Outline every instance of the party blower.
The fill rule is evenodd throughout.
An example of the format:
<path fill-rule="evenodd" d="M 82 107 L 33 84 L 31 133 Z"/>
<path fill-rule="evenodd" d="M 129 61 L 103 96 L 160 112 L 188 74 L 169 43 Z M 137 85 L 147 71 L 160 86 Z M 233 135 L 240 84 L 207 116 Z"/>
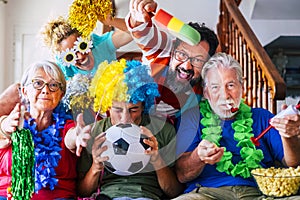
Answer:
<path fill-rule="evenodd" d="M 154 18 L 158 25 L 168 30 L 169 34 L 170 33 L 181 40 L 189 44 L 190 45 L 195 45 L 199 43 L 201 39 L 200 33 L 192 27 L 191 26 L 176 18 L 162 9 L 161 9 L 155 14 Z"/>
<path fill-rule="evenodd" d="M 299 113 L 300 107 L 300 102 L 296 105 L 292 105 L 288 106 L 285 110 L 283 110 L 279 113 L 272 118 L 281 118 L 286 115 L 291 114 L 295 114 Z M 260 145 L 259 140 L 260 139 L 272 128 L 274 127 L 270 125 L 266 128 L 266 129 L 261 132 L 257 137 L 252 137 L 251 140 L 255 146 L 259 146 Z"/>

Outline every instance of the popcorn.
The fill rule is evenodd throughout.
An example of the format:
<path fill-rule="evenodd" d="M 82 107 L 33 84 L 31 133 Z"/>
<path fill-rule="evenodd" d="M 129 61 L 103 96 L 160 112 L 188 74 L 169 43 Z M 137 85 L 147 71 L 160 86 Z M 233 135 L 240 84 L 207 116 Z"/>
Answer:
<path fill-rule="evenodd" d="M 259 168 L 251 171 L 251 172 L 257 183 L 259 187 L 259 188 L 263 194 L 268 196 L 277 197 L 289 196 L 297 194 L 300 184 L 300 166 L 296 167 L 298 168 L 275 168 L 273 167 L 265 169 L 263 168 Z"/>

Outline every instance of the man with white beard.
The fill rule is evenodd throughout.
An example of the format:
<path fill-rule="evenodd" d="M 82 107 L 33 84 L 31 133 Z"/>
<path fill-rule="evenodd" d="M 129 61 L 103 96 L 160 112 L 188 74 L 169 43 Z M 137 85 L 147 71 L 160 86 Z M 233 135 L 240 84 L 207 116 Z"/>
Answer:
<path fill-rule="evenodd" d="M 266 168 L 275 167 L 279 162 L 282 166 L 289 167 L 297 167 L 300 163 L 300 128 L 300 117 L 299 112 L 294 114 L 287 114 L 281 117 L 272 118 L 275 116 L 267 110 L 262 108 L 251 108 L 243 102 L 242 98 L 243 86 L 243 80 L 242 69 L 239 63 L 230 56 L 224 53 L 217 53 L 209 59 L 203 67 L 201 75 L 203 80 L 203 95 L 205 100 L 201 101 L 199 108 L 191 109 L 184 113 L 185 119 L 178 130 L 176 150 L 179 158 L 176 162 L 177 177 L 181 183 L 186 183 L 185 194 L 175 198 L 177 200 L 206 199 L 263 199 L 259 190 L 251 174 L 251 170 L 258 168 Z M 273 127 L 261 138 L 259 147 L 252 142 L 252 137 L 256 137 L 270 125 Z M 299 196 L 294 196 L 287 199 L 299 199 Z"/>

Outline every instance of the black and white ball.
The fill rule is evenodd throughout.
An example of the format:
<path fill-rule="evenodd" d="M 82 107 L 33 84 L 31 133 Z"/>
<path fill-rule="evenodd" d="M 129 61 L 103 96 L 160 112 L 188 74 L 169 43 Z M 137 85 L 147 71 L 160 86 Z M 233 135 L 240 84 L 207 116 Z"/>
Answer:
<path fill-rule="evenodd" d="M 145 154 L 145 150 L 149 148 L 149 146 L 142 142 L 145 136 L 141 134 L 141 129 L 137 125 L 131 124 L 119 124 L 111 127 L 105 131 L 106 135 L 106 141 L 102 144 L 108 146 L 108 149 L 102 153 L 102 156 L 108 156 L 109 160 L 105 162 L 105 167 L 110 171 L 115 174 L 125 176 L 132 175 L 141 171 L 148 163 L 150 159 L 150 156 Z"/>

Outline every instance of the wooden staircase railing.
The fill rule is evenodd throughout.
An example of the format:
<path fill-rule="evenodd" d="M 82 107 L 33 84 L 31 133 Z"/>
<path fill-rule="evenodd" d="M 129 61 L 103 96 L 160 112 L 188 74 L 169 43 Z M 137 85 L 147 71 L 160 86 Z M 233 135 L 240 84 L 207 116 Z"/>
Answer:
<path fill-rule="evenodd" d="M 286 95 L 286 86 L 284 81 L 277 70 L 275 66 L 245 19 L 239 9 L 237 4 L 241 1 L 229 0 L 220 0 L 220 11 L 219 22 L 217 26 L 217 30 L 220 42 L 221 50 L 232 55 L 235 59 L 239 61 L 243 69 L 244 77 L 244 90 L 243 97 L 248 105 L 255 107 L 262 107 L 275 114 L 277 113 L 277 100 L 284 100 Z"/>

